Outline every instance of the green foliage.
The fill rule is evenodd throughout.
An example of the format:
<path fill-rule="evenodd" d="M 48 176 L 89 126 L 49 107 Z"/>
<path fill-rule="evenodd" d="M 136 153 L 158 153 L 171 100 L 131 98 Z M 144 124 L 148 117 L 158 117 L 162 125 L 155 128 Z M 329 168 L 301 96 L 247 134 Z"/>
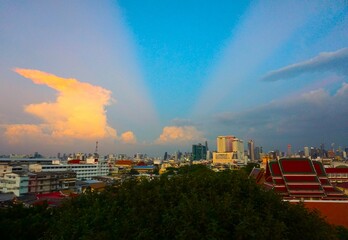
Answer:
<path fill-rule="evenodd" d="M 0 231 L 2 239 L 39 239 L 43 234 L 49 228 L 51 220 L 51 216 L 52 210 L 47 208 L 47 204 L 43 204 L 45 205 L 30 207 L 32 208 L 26 208 L 21 205 L 14 205 L 6 209 L 0 209 Z"/>
<path fill-rule="evenodd" d="M 348 229 L 341 226 L 337 226 L 339 227 L 336 227 L 336 231 L 337 233 L 338 239 L 343 240 L 347 240 L 348 238 Z"/>
<path fill-rule="evenodd" d="M 259 168 L 260 166 L 260 164 L 258 163 L 248 163 L 246 166 L 241 169 L 242 170 L 244 171 L 248 174 L 250 174 L 253 168 L 256 167 L 254 168 Z"/>
<path fill-rule="evenodd" d="M 170 177 L 162 176 L 151 181 L 145 179 L 141 180 L 128 180 L 121 185 L 110 188 L 100 194 L 94 193 L 88 193 L 67 201 L 60 207 L 55 209 L 48 214 L 44 210 L 43 217 L 35 221 L 45 222 L 44 218 L 48 219 L 47 224 L 41 227 L 46 229 L 43 236 L 44 239 L 185 239 L 336 239 L 347 234 L 346 228 L 335 228 L 328 224 L 315 212 L 309 212 L 301 204 L 291 204 L 281 201 L 280 197 L 270 192 L 265 191 L 248 178 L 244 171 L 227 171 L 216 173 L 203 166 L 196 166 L 179 168 L 176 174 Z M 27 215 L 19 211 L 16 216 L 11 218 L 13 221 Z"/>
<path fill-rule="evenodd" d="M 138 175 L 139 173 L 137 170 L 133 169 L 131 169 L 129 173 L 133 175 Z"/>

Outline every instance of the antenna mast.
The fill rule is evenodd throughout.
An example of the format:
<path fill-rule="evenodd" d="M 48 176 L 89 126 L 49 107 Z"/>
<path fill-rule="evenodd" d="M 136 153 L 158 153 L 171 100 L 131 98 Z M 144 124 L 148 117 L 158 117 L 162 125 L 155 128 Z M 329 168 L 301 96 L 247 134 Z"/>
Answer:
<path fill-rule="evenodd" d="M 98 141 L 96 141 L 96 145 L 95 152 L 97 155 L 98 151 Z"/>

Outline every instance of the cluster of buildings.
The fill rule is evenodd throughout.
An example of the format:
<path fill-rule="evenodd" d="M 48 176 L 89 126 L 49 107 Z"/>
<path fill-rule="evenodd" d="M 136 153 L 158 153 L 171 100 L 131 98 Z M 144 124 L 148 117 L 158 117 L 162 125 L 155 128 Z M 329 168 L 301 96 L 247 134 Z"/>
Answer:
<path fill-rule="evenodd" d="M 287 145 L 287 150 L 283 152 L 277 150 L 266 153 L 262 152 L 262 147 L 254 147 L 254 140 L 249 140 L 245 151 L 243 141 L 233 136 L 218 136 L 216 141 L 217 145 L 217 150 L 212 153 L 212 158 L 210 161 L 208 155 L 208 150 L 203 144 L 193 145 L 193 151 L 199 149 L 197 156 L 207 156 L 204 160 L 200 160 L 201 163 L 207 163 L 211 169 L 218 171 L 228 169 L 237 170 L 246 165 L 252 162 L 256 167 L 250 172 L 250 177 L 265 188 L 273 191 L 280 195 L 284 201 L 288 201 L 295 204 L 301 202 L 308 208 L 317 210 L 326 217 L 329 223 L 348 227 L 348 179 L 347 148 L 343 150 L 341 148 L 326 150 L 322 144 L 319 148 L 313 147 L 305 147 L 300 151 L 293 151 L 291 145 Z M 206 150 L 206 155 L 200 153 Z"/>
<path fill-rule="evenodd" d="M 237 164 L 246 164 L 248 159 L 247 157 L 244 153 L 244 144 L 243 140 L 236 138 L 238 137 L 232 136 L 218 136 L 217 139 L 217 151 L 213 153 L 213 163 L 216 164 L 225 164 L 227 163 L 232 164 L 230 163 Z"/>
<path fill-rule="evenodd" d="M 273 151 L 264 154 L 262 147 L 256 147 L 253 140 L 247 141 L 247 149 L 244 148 L 244 141 L 234 136 L 228 135 L 226 136 L 218 136 L 216 140 L 216 151 L 209 150 L 207 142 L 192 145 L 192 153 L 182 153 L 178 151 L 171 155 L 166 152 L 162 159 L 153 159 L 144 154 L 138 153 L 132 157 L 122 154 L 115 155 L 111 154 L 105 157 L 100 157 L 97 153 L 91 154 L 80 153 L 60 156 L 56 158 L 44 158 L 39 154 L 24 156 L 13 155 L 0 157 L 0 204 L 3 198 L 3 194 L 11 194 L 16 197 L 31 196 L 50 198 L 49 196 L 64 198 L 72 193 L 78 194 L 88 189 L 99 191 L 109 184 L 123 181 L 128 178 L 145 177 L 152 179 L 161 174 L 186 165 L 197 164 L 203 164 L 215 171 L 221 171 L 227 169 L 237 170 L 251 163 L 260 164 L 260 168 L 255 168 L 251 174 L 262 185 L 279 193 L 287 200 L 326 200 L 331 199 L 346 200 L 344 193 L 348 193 L 348 166 L 345 162 L 348 149 L 343 150 L 339 147 L 336 151 L 330 150 L 326 151 L 323 145 L 318 148 L 304 147 L 303 151 L 292 153 L 291 145 L 288 145 L 287 152 Z"/>
<path fill-rule="evenodd" d="M 169 156 L 167 160 L 157 159 L 152 159 L 143 154 L 137 154 L 133 157 L 129 157 L 124 154 L 113 155 L 111 154 L 105 157 L 101 157 L 97 154 L 88 154 L 78 153 L 59 158 L 37 158 L 25 156 L 13 156 L 0 158 L 0 203 L 2 199 L 2 195 L 6 194 L 17 197 L 21 197 L 34 194 L 38 195 L 59 192 L 80 194 L 87 187 L 97 190 L 97 187 L 104 188 L 106 185 L 121 181 L 121 182 L 128 178 L 141 177 L 154 178 L 160 173 L 164 173 L 167 168 L 177 168 L 189 163 L 189 159 L 183 158 L 179 160 Z"/>
<path fill-rule="evenodd" d="M 77 191 L 78 183 L 80 181 L 92 180 L 95 177 L 108 175 L 109 171 L 108 165 L 106 161 L 100 161 L 96 158 L 89 158 L 85 160 L 77 159 L 71 159 L 63 162 L 57 159 L 37 158 L 15 158 L 0 158 L 0 193 L 12 193 L 17 197 L 18 197 L 28 194 L 40 194 L 66 190 Z"/>

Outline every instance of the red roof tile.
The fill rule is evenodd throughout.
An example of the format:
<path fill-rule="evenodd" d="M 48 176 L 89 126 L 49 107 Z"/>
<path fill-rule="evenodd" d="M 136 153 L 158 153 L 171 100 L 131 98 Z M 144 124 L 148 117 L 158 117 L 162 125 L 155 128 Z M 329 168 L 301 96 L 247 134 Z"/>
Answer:
<path fill-rule="evenodd" d="M 348 168 L 326 168 L 325 171 L 326 169 L 326 173 L 348 173 Z"/>
<path fill-rule="evenodd" d="M 306 158 L 284 158 L 282 159 L 269 161 L 266 167 L 264 187 L 274 189 L 274 191 L 284 196 L 299 198 L 307 198 L 328 199 L 334 199 L 340 200 L 348 198 L 342 192 L 332 186 L 329 181 L 322 165 L 322 163 L 314 161 L 314 162 Z"/>
<path fill-rule="evenodd" d="M 339 225 L 341 225 L 348 228 L 348 202 L 346 201 L 330 201 L 332 202 L 323 201 L 309 202 L 305 201 L 304 204 L 306 208 L 311 209 L 317 209 L 326 219 L 330 224 Z"/>

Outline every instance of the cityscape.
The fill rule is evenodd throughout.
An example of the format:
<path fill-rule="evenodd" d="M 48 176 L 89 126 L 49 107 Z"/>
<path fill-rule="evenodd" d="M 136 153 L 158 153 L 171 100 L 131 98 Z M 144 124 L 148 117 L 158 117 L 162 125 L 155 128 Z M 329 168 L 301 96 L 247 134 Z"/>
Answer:
<path fill-rule="evenodd" d="M 0 232 L 8 239 L 348 239 L 348 3 L 344 0 L 318 2 L 294 0 L 274 1 L 251 0 L 241 1 L 213 0 L 161 1 L 108 0 L 104 1 L 0 1 Z"/>

